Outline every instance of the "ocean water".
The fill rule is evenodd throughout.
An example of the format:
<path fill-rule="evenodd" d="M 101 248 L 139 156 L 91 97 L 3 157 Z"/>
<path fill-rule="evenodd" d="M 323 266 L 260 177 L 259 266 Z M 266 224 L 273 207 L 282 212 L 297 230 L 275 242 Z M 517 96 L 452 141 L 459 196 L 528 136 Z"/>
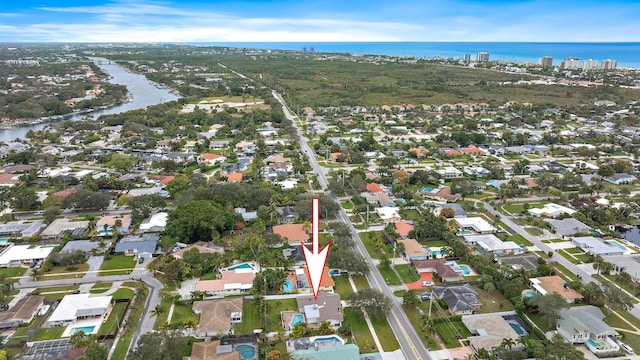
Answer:
<path fill-rule="evenodd" d="M 491 60 L 497 60 L 527 62 L 538 62 L 542 56 L 552 56 L 554 65 L 559 65 L 562 60 L 567 57 L 577 57 L 581 60 L 589 59 L 598 60 L 598 65 L 601 60 L 612 59 L 618 61 L 618 67 L 640 68 L 640 42 L 628 43 L 547 43 L 515 42 L 307 42 L 213 42 L 209 43 L 189 43 L 200 47 L 204 45 L 289 50 L 299 50 L 313 48 L 315 52 L 400 56 L 429 57 L 464 58 L 465 54 L 477 55 L 478 52 L 488 52 Z"/>

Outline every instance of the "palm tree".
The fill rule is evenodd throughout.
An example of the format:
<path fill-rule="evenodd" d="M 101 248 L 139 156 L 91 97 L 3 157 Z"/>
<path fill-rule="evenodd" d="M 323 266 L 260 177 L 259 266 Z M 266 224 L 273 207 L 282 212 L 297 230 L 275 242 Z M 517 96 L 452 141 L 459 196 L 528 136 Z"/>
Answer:
<path fill-rule="evenodd" d="M 502 340 L 501 345 L 509 351 L 516 345 L 516 341 L 515 341 L 511 338 L 506 338 Z"/>
<path fill-rule="evenodd" d="M 166 311 L 166 309 L 160 304 L 159 304 L 155 306 L 155 307 L 150 313 L 151 316 L 158 316 Z"/>

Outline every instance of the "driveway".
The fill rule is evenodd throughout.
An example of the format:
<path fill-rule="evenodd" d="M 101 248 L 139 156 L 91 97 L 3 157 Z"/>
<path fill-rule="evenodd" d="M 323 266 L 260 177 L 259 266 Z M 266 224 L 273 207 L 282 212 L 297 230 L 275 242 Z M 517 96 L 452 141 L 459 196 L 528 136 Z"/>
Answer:
<path fill-rule="evenodd" d="M 412 290 L 423 289 L 425 288 L 421 285 L 423 281 L 427 281 L 433 283 L 432 273 L 430 272 L 422 272 L 424 273 L 420 273 L 420 279 L 414 282 L 407 284 L 406 285 L 409 290 Z"/>
<path fill-rule="evenodd" d="M 179 290 L 178 288 L 178 292 L 180 295 L 182 300 L 187 300 L 191 299 L 191 293 L 196 290 L 196 284 L 198 280 L 199 279 L 193 278 L 189 279 L 181 282 L 181 286 Z"/>
<path fill-rule="evenodd" d="M 89 268 L 87 274 L 83 277 L 85 278 L 96 277 L 100 267 L 105 257 L 101 256 L 90 256 L 87 262 L 89 264 Z"/>

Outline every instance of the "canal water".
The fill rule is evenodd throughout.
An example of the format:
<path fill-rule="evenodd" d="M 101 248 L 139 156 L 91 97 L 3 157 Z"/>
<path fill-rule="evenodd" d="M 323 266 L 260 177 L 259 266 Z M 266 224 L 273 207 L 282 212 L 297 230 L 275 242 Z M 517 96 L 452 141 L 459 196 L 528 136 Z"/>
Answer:
<path fill-rule="evenodd" d="M 104 58 L 90 57 L 89 59 L 95 63 L 103 71 L 111 76 L 110 83 L 124 85 L 126 86 L 129 92 L 129 97 L 133 100 L 110 108 L 96 111 L 88 114 L 77 114 L 68 119 L 75 121 L 91 116 L 96 119 L 102 115 L 115 114 L 137 109 L 145 108 L 149 106 L 171 101 L 180 98 L 165 88 L 161 88 L 156 84 L 148 80 L 144 75 L 133 73 L 122 67 Z M 24 139 L 28 130 L 40 130 L 53 123 L 49 122 L 11 128 L 6 130 L 0 130 L 0 142 L 10 143 L 16 139 Z"/>

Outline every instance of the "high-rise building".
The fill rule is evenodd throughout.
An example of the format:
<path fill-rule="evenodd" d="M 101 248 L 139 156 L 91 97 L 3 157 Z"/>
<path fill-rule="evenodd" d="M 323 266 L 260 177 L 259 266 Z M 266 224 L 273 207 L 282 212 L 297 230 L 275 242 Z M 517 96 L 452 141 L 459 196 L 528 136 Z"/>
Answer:
<path fill-rule="evenodd" d="M 583 67 L 582 65 L 583 70 L 592 70 L 597 68 L 597 61 L 592 59 L 588 59 L 590 60 L 584 60 L 583 63 Z"/>
<path fill-rule="evenodd" d="M 578 69 L 579 65 L 579 58 L 575 57 L 568 57 L 563 60 L 561 64 L 561 68 L 563 69 L 567 69 L 572 70 Z"/>
<path fill-rule="evenodd" d="M 468 62 L 469 61 L 471 60 L 471 54 L 466 53 L 465 55 L 464 53 L 464 61 Z"/>
<path fill-rule="evenodd" d="M 551 68 L 553 65 L 553 58 L 550 56 L 545 56 L 540 59 L 540 64 L 541 64 L 543 68 Z"/>
<path fill-rule="evenodd" d="M 606 70 L 611 70 L 616 69 L 617 65 L 617 61 L 616 60 L 606 59 L 608 60 L 603 60 L 601 63 L 601 69 Z"/>
<path fill-rule="evenodd" d="M 479 52 L 477 56 L 477 60 L 480 62 L 488 62 L 489 60 L 489 53 L 485 52 Z"/>

